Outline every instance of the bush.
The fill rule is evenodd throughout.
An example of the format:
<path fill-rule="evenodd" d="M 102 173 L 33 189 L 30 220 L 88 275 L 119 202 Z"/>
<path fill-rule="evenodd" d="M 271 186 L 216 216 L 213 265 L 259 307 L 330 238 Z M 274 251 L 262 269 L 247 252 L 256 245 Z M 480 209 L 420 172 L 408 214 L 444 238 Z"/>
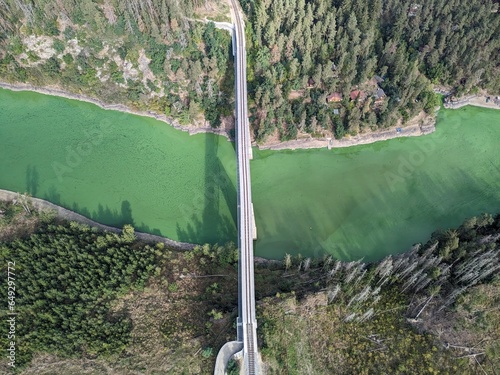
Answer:
<path fill-rule="evenodd" d="M 57 39 L 55 39 L 53 43 L 53 47 L 56 51 L 58 53 L 63 53 L 65 49 L 65 45 L 61 40 Z"/>
<path fill-rule="evenodd" d="M 201 353 L 202 357 L 207 359 L 211 357 L 213 354 L 213 348 L 209 347 L 206 347 Z"/>
<path fill-rule="evenodd" d="M 74 60 L 72 55 L 68 53 L 64 55 L 63 56 L 63 61 L 68 65 L 72 63 L 73 63 Z"/>

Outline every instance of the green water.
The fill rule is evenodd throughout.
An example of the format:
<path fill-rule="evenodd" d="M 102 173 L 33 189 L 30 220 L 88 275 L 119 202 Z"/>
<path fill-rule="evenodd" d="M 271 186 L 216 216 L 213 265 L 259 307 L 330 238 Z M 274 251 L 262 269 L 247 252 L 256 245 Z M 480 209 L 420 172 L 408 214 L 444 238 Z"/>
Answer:
<path fill-rule="evenodd" d="M 235 186 L 236 164 L 233 144 L 221 137 L 208 134 L 191 136 L 156 120 L 114 111 L 106 111 L 92 104 L 26 92 L 12 92 L 0 89 L 0 189 L 27 192 L 83 214 L 99 222 L 117 226 L 132 222 L 138 230 L 166 236 L 181 241 L 199 242 L 236 241 L 236 197 Z"/>
<path fill-rule="evenodd" d="M 465 106 L 462 110 L 442 110 L 439 115 L 437 132 L 427 136 L 395 139 L 368 145 L 332 150 L 305 150 L 278 152 L 264 151 L 255 152 L 252 164 L 253 194 L 258 232 L 257 255 L 280 258 L 285 253 L 320 256 L 326 251 L 342 259 L 358 259 L 362 257 L 368 261 L 379 259 L 385 255 L 408 250 L 413 243 L 426 241 L 434 230 L 459 225 L 465 218 L 484 212 L 500 212 L 500 111 Z"/>
<path fill-rule="evenodd" d="M 500 136 L 500 111 L 467 107 L 460 110 L 441 110 L 437 132 L 429 136 L 392 140 L 369 145 L 334 150 L 262 151 L 254 150 L 254 160 L 251 164 L 254 205 L 259 238 L 256 244 L 256 255 L 279 259 L 286 253 L 319 256 L 326 251 L 342 259 L 376 260 L 387 254 L 405 251 L 415 242 L 425 241 L 435 229 L 456 226 L 467 217 L 484 212 L 500 212 L 500 157 L 498 151 Z M 0 90 L 0 188 L 28 193 L 74 210 L 102 223 L 118 226 L 131 222 L 137 229 L 188 242 L 224 242 L 236 239 L 235 153 L 233 145 L 221 137 L 210 135 L 190 136 L 155 120 L 101 109 L 91 104 L 31 93 Z"/>

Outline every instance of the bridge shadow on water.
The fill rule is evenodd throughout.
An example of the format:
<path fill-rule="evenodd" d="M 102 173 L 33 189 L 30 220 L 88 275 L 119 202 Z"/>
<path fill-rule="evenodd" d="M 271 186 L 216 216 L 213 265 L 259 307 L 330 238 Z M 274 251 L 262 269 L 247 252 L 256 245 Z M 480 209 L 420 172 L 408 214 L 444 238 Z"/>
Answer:
<path fill-rule="evenodd" d="M 188 219 L 189 223 L 184 229 L 177 222 L 177 236 L 180 241 L 200 244 L 205 243 L 224 243 L 231 241 L 235 242 L 237 237 L 237 197 L 236 188 L 219 157 L 218 152 L 220 142 L 227 142 L 223 137 L 210 134 L 206 134 L 205 149 L 204 190 L 198 194 L 203 196 L 194 197 L 192 202 L 203 202 L 203 208 L 201 213 L 195 213 Z"/>

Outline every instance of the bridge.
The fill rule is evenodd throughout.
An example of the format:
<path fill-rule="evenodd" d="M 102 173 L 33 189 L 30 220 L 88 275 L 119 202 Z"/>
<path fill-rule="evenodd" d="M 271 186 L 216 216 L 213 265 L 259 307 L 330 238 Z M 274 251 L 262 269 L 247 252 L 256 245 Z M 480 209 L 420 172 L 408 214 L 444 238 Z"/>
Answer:
<path fill-rule="evenodd" d="M 237 340 L 225 344 L 221 349 L 218 355 L 215 370 L 215 375 L 224 374 L 227 362 L 234 354 L 243 356 L 243 367 L 245 374 L 251 375 L 260 373 L 259 368 L 259 355 L 257 345 L 254 280 L 254 268 L 253 241 L 256 237 L 256 232 L 251 194 L 250 161 L 252 154 L 248 116 L 247 102 L 246 53 L 244 23 L 236 0 L 230 0 L 234 24 L 233 29 L 233 52 L 235 63 L 235 100 L 238 192 L 238 245 L 239 251 L 238 276 L 238 303 Z"/>

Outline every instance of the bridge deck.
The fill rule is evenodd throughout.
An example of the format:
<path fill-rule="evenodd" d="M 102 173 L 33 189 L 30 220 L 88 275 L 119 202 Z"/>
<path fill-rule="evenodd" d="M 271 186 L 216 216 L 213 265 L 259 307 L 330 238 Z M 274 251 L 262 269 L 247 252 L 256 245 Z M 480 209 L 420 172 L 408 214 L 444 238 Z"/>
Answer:
<path fill-rule="evenodd" d="M 236 0 L 231 0 L 232 14 L 234 19 L 233 38 L 233 52 L 235 59 L 235 91 L 236 139 L 238 195 L 238 245 L 239 251 L 238 274 L 239 278 L 238 287 L 238 305 L 237 338 L 243 345 L 243 354 L 244 370 L 246 374 L 259 374 L 257 339 L 256 330 L 257 326 L 255 310 L 254 269 L 253 241 L 257 236 L 251 194 L 250 161 L 252 155 L 247 104 L 246 53 L 244 25 Z"/>

